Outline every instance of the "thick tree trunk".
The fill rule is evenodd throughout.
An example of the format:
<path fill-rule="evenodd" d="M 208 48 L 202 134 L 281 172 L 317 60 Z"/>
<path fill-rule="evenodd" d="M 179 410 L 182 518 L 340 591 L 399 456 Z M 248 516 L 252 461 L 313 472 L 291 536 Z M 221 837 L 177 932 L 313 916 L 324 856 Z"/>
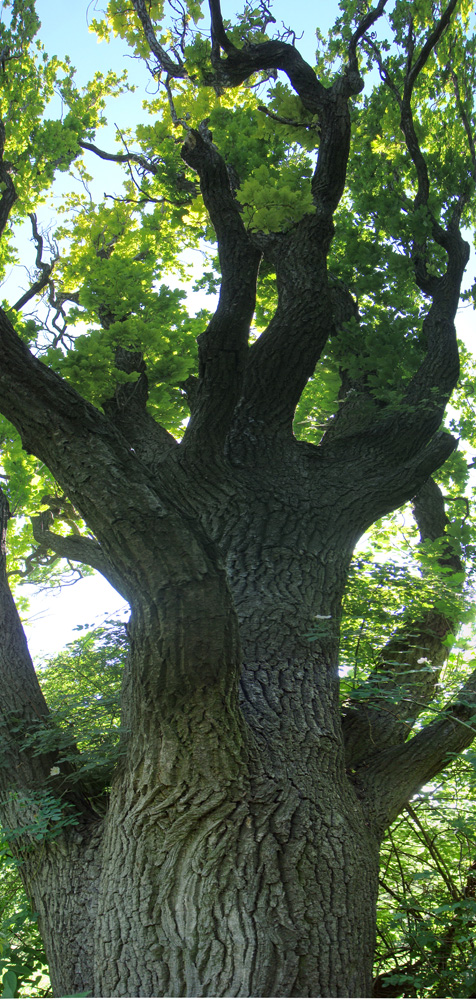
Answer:
<path fill-rule="evenodd" d="M 294 780 L 278 782 L 261 774 L 238 780 L 223 774 L 198 780 L 196 774 L 168 792 L 153 786 L 151 777 L 141 771 L 141 784 L 128 781 L 116 794 L 105 832 L 102 879 L 96 928 L 95 986 L 100 996 L 370 996 L 377 880 L 377 843 L 366 826 L 355 798 L 340 786 L 330 762 L 326 760 L 324 774 L 316 768 L 316 781 L 312 796 Z"/>
<path fill-rule="evenodd" d="M 209 538 L 203 550 L 200 532 L 194 532 L 196 552 L 189 541 L 192 507 L 204 505 L 198 486 L 191 502 L 177 472 L 174 497 L 187 509 L 187 560 L 177 559 L 178 535 L 163 541 L 158 571 L 150 554 L 130 624 L 131 653 L 124 675 L 123 695 L 126 748 L 103 819 L 83 811 L 78 827 L 65 828 L 59 838 L 23 852 L 22 874 L 39 921 L 50 964 L 54 992 L 58 997 L 88 990 L 95 996 L 292 996 L 359 997 L 371 995 L 379 841 L 389 813 L 376 807 L 389 785 L 396 796 L 400 779 L 378 771 L 370 795 L 362 777 L 347 772 L 338 693 L 337 657 L 339 609 L 355 529 L 347 511 L 340 515 L 331 480 L 324 494 L 319 525 L 307 512 L 298 485 L 286 495 L 276 482 L 273 498 L 263 499 L 263 486 L 235 486 L 234 499 L 223 505 L 224 482 L 201 480 L 208 494 L 208 514 L 201 517 Z M 227 566 L 224 574 L 217 543 Z"/>
<path fill-rule="evenodd" d="M 245 787 L 239 781 L 212 781 L 168 790 L 151 786 L 152 776 L 142 771 L 135 781 L 128 776 L 115 792 L 101 846 L 91 840 L 75 864 L 72 838 L 42 857 L 42 873 L 28 879 L 47 951 L 55 997 L 89 989 L 93 995 L 106 997 L 201 996 L 358 997 L 371 995 L 378 850 L 354 797 L 339 788 L 330 769 L 319 780 L 311 801 L 290 780 L 285 788 L 260 776 Z M 98 849 L 101 872 L 98 878 Z"/>
<path fill-rule="evenodd" d="M 130 653 L 123 684 L 125 751 L 102 818 L 70 791 L 65 796 L 79 813 L 79 823 L 38 847 L 20 842 L 21 871 L 44 937 L 56 997 L 88 990 L 94 996 L 288 996 L 359 997 L 371 995 L 379 841 L 392 809 L 441 766 L 449 741 L 434 734 L 429 768 L 425 748 L 420 765 L 389 750 L 356 773 L 347 771 L 337 674 L 339 608 L 356 527 L 334 475 L 318 480 L 322 496 L 319 520 L 305 478 L 286 491 L 276 477 L 274 492 L 240 474 L 220 480 L 217 468 L 192 490 L 178 467 L 171 475 L 175 502 L 170 540 L 165 526 L 166 505 L 131 571 L 138 582 L 130 627 Z M 37 764 L 29 779 L 33 788 L 42 783 Z M 134 521 L 130 551 L 141 525 Z M 352 494 L 361 515 L 357 481 Z M 47 776 L 54 758 L 44 761 Z M 15 634 L 13 604 L 9 605 Z"/>
<path fill-rule="evenodd" d="M 76 833 L 49 847 L 38 870 L 33 864 L 28 882 L 47 949 L 55 995 L 62 996 L 89 988 L 95 996 L 280 996 L 370 996 L 377 888 L 378 842 L 366 819 L 366 813 L 344 775 L 341 749 L 326 736 L 311 747 L 303 739 L 290 763 L 288 776 L 283 776 L 284 753 L 274 764 L 270 754 L 264 767 L 260 755 L 249 752 L 247 766 L 233 767 L 223 749 L 230 734 L 216 730 L 205 694 L 194 719 L 181 720 L 162 742 L 128 766 L 116 781 L 102 837 L 84 840 Z"/>
<path fill-rule="evenodd" d="M 123 685 L 124 752 L 102 815 L 94 813 L 86 784 L 57 773 L 52 755 L 26 756 L 19 728 L 31 732 L 48 717 L 8 588 L 3 547 L 0 553 L 0 677 L 4 686 L 0 716 L 6 748 L 0 769 L 1 815 L 40 923 L 57 997 L 87 990 L 96 996 L 370 996 L 379 837 L 416 789 L 470 742 L 476 672 L 461 691 L 461 700 L 406 743 L 399 717 L 384 745 L 376 746 L 365 706 L 352 705 L 347 772 L 338 697 L 337 657 L 339 608 L 350 556 L 356 540 L 374 520 L 413 497 L 456 444 L 438 429 L 459 372 L 454 319 L 469 250 L 458 230 L 467 196 L 456 199 L 445 228 L 433 219 L 430 238 L 447 254 L 446 271 L 434 276 L 425 262 L 426 246 L 409 249 L 417 286 L 431 301 L 423 324 L 424 356 L 410 379 L 396 374 L 396 405 L 373 396 L 366 357 L 354 382 L 344 347 L 343 392 L 337 413 L 317 447 L 295 442 L 291 432 L 297 404 L 329 340 L 350 318 L 359 323 L 357 304 L 326 273 L 335 212 L 344 190 L 351 133 L 350 99 L 362 90 L 356 46 L 384 12 L 381 0 L 361 18 L 349 42 L 347 66 L 326 87 L 290 43 L 278 40 L 236 47 L 227 36 L 218 0 L 210 0 L 212 66 L 218 88 L 238 85 L 257 71 L 284 71 L 307 111 L 316 116 L 319 148 L 311 189 L 315 211 L 281 233 L 258 234 L 246 229 L 225 162 L 205 124 L 187 129 L 181 157 L 199 176 L 202 196 L 217 238 L 222 282 L 217 312 L 199 339 L 199 363 L 188 428 L 179 446 L 148 414 L 145 360 L 134 351 L 118 350 L 116 364 L 139 379 L 121 386 L 100 412 L 33 356 L 0 310 L 0 410 L 19 432 L 24 448 L 44 462 L 95 538 L 55 538 L 47 520 L 36 521 L 36 534 L 60 553 L 98 567 L 131 603 L 131 650 Z M 414 62 L 412 22 L 403 96 L 396 99 L 416 185 L 415 212 L 431 205 L 428 170 L 414 130 L 411 100 L 416 81 L 457 5 L 451 0 Z M 262 257 L 276 275 L 277 306 L 266 331 L 250 340 L 257 274 Z M 170 79 L 187 75 L 184 66 L 164 55 L 143 0 L 131 0 L 155 59 Z M 44 790 L 62 801 L 65 821 L 59 832 L 48 821 Z M 5 225 L 13 195 L 10 179 L 0 201 L 0 221 Z M 32 834 L 43 807 L 47 834 L 40 847 Z M 97 308 L 107 328 L 108 310 Z"/>
<path fill-rule="evenodd" d="M 287 517 L 286 545 L 275 546 L 276 531 L 283 532 L 282 514 L 271 527 L 268 510 L 260 521 L 253 509 L 253 544 L 250 518 L 243 512 L 227 542 L 228 575 L 239 619 L 244 661 L 239 706 L 235 691 L 210 669 L 206 684 L 198 680 L 192 697 L 183 687 L 166 688 L 161 635 L 152 628 L 158 611 L 153 601 L 134 612 L 131 627 L 131 661 L 125 677 L 125 700 L 131 704 L 142 695 L 129 678 L 145 676 L 165 684 L 159 710 L 142 711 L 142 725 L 131 732 L 124 766 L 116 778 L 104 824 L 92 822 L 93 853 L 87 833 L 74 831 L 59 844 L 48 845 L 48 864 L 28 865 L 27 883 L 41 922 L 56 996 L 90 988 L 95 996 L 370 996 L 374 941 L 379 839 L 370 822 L 366 802 L 359 799 L 346 774 L 337 694 L 336 629 L 333 617 L 318 619 L 326 625 L 318 642 L 308 638 L 316 612 L 337 615 L 346 556 L 333 553 L 331 578 L 312 553 L 307 561 L 296 542 L 304 527 Z M 190 656 L 191 613 L 170 600 L 167 610 L 168 650 L 175 649 L 177 662 Z M 207 620 L 209 660 L 221 645 L 208 594 L 204 590 L 200 615 Z M 197 634 L 197 666 L 203 655 Z M 75 893 L 64 892 L 69 879 Z"/>

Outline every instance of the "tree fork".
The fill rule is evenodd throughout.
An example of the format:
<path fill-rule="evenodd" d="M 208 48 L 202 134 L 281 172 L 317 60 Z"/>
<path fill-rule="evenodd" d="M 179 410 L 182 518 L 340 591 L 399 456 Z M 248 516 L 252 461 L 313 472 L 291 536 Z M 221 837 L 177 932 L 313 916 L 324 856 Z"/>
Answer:
<path fill-rule="evenodd" d="M 217 238 L 222 283 L 218 308 L 199 340 L 199 377 L 188 377 L 193 416 L 179 444 L 150 413 L 154 378 L 164 377 L 152 348 L 147 371 L 148 331 L 176 328 L 152 288 L 161 270 L 155 262 L 133 305 L 123 287 L 115 310 L 108 281 L 98 291 L 88 271 L 81 309 L 107 332 L 119 324 L 112 365 L 138 381 L 114 386 L 99 410 L 36 358 L 0 312 L 0 408 L 22 436 L 23 447 L 46 464 L 98 540 L 56 536 L 47 517 L 34 527 L 42 543 L 101 567 L 131 603 L 130 646 L 122 684 L 123 751 L 98 815 L 85 785 L 55 771 L 54 757 L 33 757 L 22 772 L 21 748 L 14 741 L 8 788 L 22 792 L 21 779 L 64 796 L 61 834 L 24 856 L 23 874 L 45 938 L 55 994 L 89 991 L 104 996 L 370 996 L 379 844 L 384 829 L 419 787 L 473 740 L 476 673 L 433 723 L 406 741 L 400 712 L 371 753 L 368 719 L 359 714 L 347 766 L 338 697 L 338 632 L 342 597 L 354 543 L 376 518 L 414 497 L 456 444 L 438 428 L 459 372 L 453 319 L 468 251 L 459 231 L 461 199 L 443 224 L 431 219 L 431 238 L 447 256 L 434 275 L 427 261 L 428 243 L 402 239 L 407 259 L 411 322 L 401 335 L 400 346 L 417 345 L 391 384 L 391 394 L 371 392 L 365 328 L 348 293 L 339 300 L 327 263 L 347 174 L 350 145 L 350 100 L 363 89 L 356 50 L 387 5 L 381 0 L 355 26 L 349 17 L 343 72 L 326 88 L 295 48 L 281 39 L 236 46 L 224 25 L 218 0 L 211 0 L 211 58 L 203 79 L 219 92 L 261 72 L 285 72 L 294 93 L 319 123 L 308 191 L 314 209 L 276 233 L 251 233 L 237 197 L 237 181 L 206 125 L 180 120 L 173 107 L 173 85 L 201 84 L 187 73 L 186 24 L 170 53 L 159 42 L 147 3 L 131 0 L 134 13 L 120 12 L 127 29 L 140 23 L 158 75 L 166 76 L 162 114 L 184 130 L 182 158 L 199 179 L 203 201 Z M 296 407 L 329 343 L 334 368 L 344 370 L 339 413 L 318 446 L 294 439 L 292 427 Z M 151 248 L 160 253 L 151 205 L 167 206 L 168 174 L 183 170 L 176 150 L 163 168 L 159 113 L 152 138 L 137 139 L 147 153 L 113 157 L 145 172 L 138 229 L 148 237 L 130 260 L 131 273 Z M 16 659 L 0 649 L 13 707 L 30 726 L 47 715 L 7 589 L 0 586 Z M 445 22 L 429 30 L 414 68 L 409 58 L 403 114 L 410 175 L 416 170 L 416 211 L 429 206 L 426 161 L 415 137 L 410 96 L 454 8 L 453 0 Z M 261 257 L 275 270 L 278 305 L 265 329 L 254 341 L 250 334 Z M 113 263 L 118 239 L 113 227 L 103 245 L 93 236 L 88 269 Z M 357 346 L 346 374 L 345 335 L 347 323 L 355 321 Z M 84 120 L 79 147 L 111 159 L 90 142 L 92 126 Z M 14 193 L 5 176 L 0 221 L 5 226 Z M 412 697 L 411 671 L 400 670 L 404 704 Z M 430 621 L 423 621 L 416 640 L 428 653 Z M 423 330 L 425 348 L 418 341 L 424 295 L 430 298 Z M 384 226 L 381 250 L 394 238 Z M 431 695 L 420 675 L 418 694 Z M 388 295 L 389 272 L 380 289 Z"/>

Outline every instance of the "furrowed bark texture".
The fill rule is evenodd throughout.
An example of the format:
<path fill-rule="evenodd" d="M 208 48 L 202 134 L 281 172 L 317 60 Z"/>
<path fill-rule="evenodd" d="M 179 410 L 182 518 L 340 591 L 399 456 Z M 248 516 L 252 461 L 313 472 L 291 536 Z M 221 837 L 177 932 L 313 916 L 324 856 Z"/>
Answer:
<path fill-rule="evenodd" d="M 102 819 L 76 799 L 65 775 L 62 793 L 78 812 L 79 824 L 38 848 L 21 845 L 23 877 L 39 919 L 51 965 L 54 993 L 59 996 L 89 988 L 96 996 L 370 996 L 379 840 L 384 823 L 376 807 L 382 793 L 377 779 L 374 799 L 346 770 L 338 701 L 336 620 L 356 528 L 352 512 L 365 501 L 366 489 L 361 485 L 360 503 L 343 488 L 350 468 L 319 467 L 319 476 L 310 484 L 315 455 L 293 444 L 277 475 L 275 461 L 257 482 L 253 472 L 222 463 L 211 478 L 174 450 L 166 464 L 175 502 L 189 526 L 193 510 L 210 549 L 219 544 L 215 573 L 207 572 L 205 554 L 193 553 L 197 580 L 190 580 L 190 561 L 176 561 L 177 538 L 167 544 L 170 564 L 167 588 L 163 586 L 152 537 L 144 584 L 136 596 L 130 628 L 131 652 L 124 679 L 124 723 L 130 729 L 125 760 L 114 782 L 106 815 Z M 308 640 L 317 613 L 330 626 L 317 641 Z M 124 486 L 121 502 L 128 506 L 130 482 Z M 33 775 L 29 787 L 35 791 L 40 780 Z"/>
<path fill-rule="evenodd" d="M 356 44 L 385 10 L 382 0 L 363 18 L 350 41 L 348 67 L 330 88 L 324 88 L 293 46 L 277 41 L 236 49 L 225 33 L 218 0 L 211 0 L 212 62 L 216 87 L 234 86 L 260 70 L 283 69 L 306 108 L 319 117 L 319 153 L 311 187 L 315 211 L 284 233 L 254 235 L 246 231 L 224 161 L 206 126 L 187 130 L 181 156 L 197 177 L 218 241 L 222 282 L 218 310 L 199 339 L 199 373 L 190 388 L 191 420 L 179 445 L 146 411 L 148 387 L 144 361 L 136 352 L 118 349 L 116 365 L 138 376 L 136 383 L 120 386 L 99 412 L 31 354 L 0 311 L 0 410 L 20 433 L 24 448 L 44 461 L 96 540 L 54 533 L 51 514 L 33 519 L 37 544 L 97 567 L 131 603 L 130 646 L 122 687 L 123 753 L 108 796 L 97 800 L 72 766 L 58 774 L 54 754 L 26 754 L 23 740 L 39 723 L 54 726 L 40 691 L 8 586 L 4 551 L 8 509 L 1 498 L 2 554 L 0 569 L 0 659 L 2 744 L 0 814 L 44 937 L 56 997 L 84 991 L 103 997 L 197 996 L 370 997 L 379 845 L 384 829 L 417 789 L 471 741 L 476 674 L 438 720 L 408 740 L 408 713 L 396 707 L 387 733 L 378 706 L 351 704 L 342 722 L 338 698 L 338 638 L 341 601 L 354 544 L 375 519 L 419 495 L 423 533 L 433 531 L 432 503 L 420 503 L 431 473 L 451 454 L 456 442 L 438 428 L 459 373 L 453 320 L 468 250 L 454 222 L 434 236 L 448 256 L 445 275 L 429 278 L 415 250 L 416 279 L 429 299 L 424 332 L 428 348 L 416 374 L 401 390 L 401 412 L 371 400 L 364 381 L 348 394 L 318 447 L 295 441 L 292 430 L 294 410 L 330 336 L 358 310 L 348 290 L 328 278 L 327 256 L 334 229 L 332 217 L 344 188 L 350 140 L 349 98 L 361 90 Z M 276 272 L 278 305 L 266 332 L 249 345 L 257 272 L 262 255 Z M 153 57 L 169 79 L 187 76 L 183 63 L 163 52 L 143 0 L 131 0 Z M 412 674 L 396 637 L 386 651 L 399 669 L 382 683 L 382 701 Z M 414 74 L 401 118 L 416 171 L 421 171 L 410 103 Z M 418 648 L 438 661 L 442 649 L 426 623 L 417 623 Z M 410 692 L 412 723 L 421 697 L 431 697 L 432 686 L 420 675 Z M 60 829 L 52 821 L 51 802 L 62 805 Z M 428 188 L 419 176 L 418 207 L 425 203 Z"/>

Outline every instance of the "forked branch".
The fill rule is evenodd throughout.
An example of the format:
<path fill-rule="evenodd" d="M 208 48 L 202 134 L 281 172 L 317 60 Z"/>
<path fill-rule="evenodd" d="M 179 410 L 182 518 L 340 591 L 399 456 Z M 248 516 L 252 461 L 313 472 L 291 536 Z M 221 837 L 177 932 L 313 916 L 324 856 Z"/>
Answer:
<path fill-rule="evenodd" d="M 458 694 L 457 699 L 443 709 L 436 720 L 422 729 L 419 733 L 399 748 L 391 748 L 374 757 L 359 773 L 358 781 L 366 792 L 372 804 L 371 808 L 378 811 L 378 819 L 383 829 L 393 821 L 412 796 L 425 784 L 430 781 L 459 754 L 469 747 L 476 738 L 476 671 L 473 672 Z"/>
<path fill-rule="evenodd" d="M 174 61 L 159 42 L 155 33 L 145 0 L 132 0 L 132 4 L 137 15 L 140 21 L 148 44 L 151 51 L 156 58 L 160 68 L 170 77 L 183 78 L 187 75 L 184 65 L 180 60 Z"/>

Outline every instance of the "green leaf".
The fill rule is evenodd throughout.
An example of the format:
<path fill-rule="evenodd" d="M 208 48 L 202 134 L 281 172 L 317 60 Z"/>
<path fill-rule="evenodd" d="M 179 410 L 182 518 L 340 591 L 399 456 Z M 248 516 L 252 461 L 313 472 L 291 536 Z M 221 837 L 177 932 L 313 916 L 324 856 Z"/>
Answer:
<path fill-rule="evenodd" d="M 18 980 L 17 976 L 12 970 L 8 970 L 3 976 L 2 982 L 3 988 L 1 996 L 3 998 L 14 998 L 16 995 Z"/>

